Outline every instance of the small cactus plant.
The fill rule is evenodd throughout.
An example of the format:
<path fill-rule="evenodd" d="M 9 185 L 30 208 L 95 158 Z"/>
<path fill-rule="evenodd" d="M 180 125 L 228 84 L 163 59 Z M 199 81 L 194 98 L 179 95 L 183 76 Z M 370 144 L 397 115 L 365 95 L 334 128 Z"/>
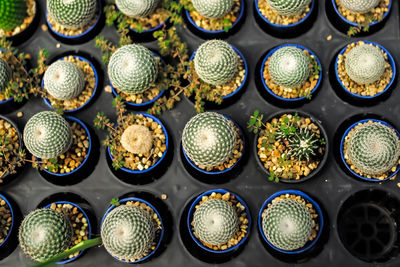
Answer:
<path fill-rule="evenodd" d="M 42 261 L 52 257 L 68 249 L 71 244 L 73 235 L 73 228 L 68 218 L 63 213 L 50 209 L 39 209 L 32 212 L 24 218 L 19 230 L 19 241 L 22 251 L 31 258 L 37 261 Z"/>
<path fill-rule="evenodd" d="M 72 131 L 67 121 L 60 115 L 54 112 L 44 111 L 33 116 L 27 123 L 24 129 L 23 138 L 25 146 L 32 155 L 42 159 L 48 159 L 55 158 L 64 153 L 69 149 L 72 143 Z"/>
<path fill-rule="evenodd" d="M 115 3 L 118 9 L 125 15 L 129 17 L 137 18 L 141 18 L 146 17 L 153 13 L 156 8 L 160 2 L 160 0 L 116 0 Z"/>
<path fill-rule="evenodd" d="M 211 19 L 216 19 L 220 18 L 224 16 L 231 11 L 232 8 L 234 3 L 234 0 L 192 0 L 193 5 L 194 9 L 198 12 L 204 17 Z"/>
<path fill-rule="evenodd" d="M 358 14 L 362 14 L 370 12 L 373 8 L 377 7 L 380 2 L 380 0 L 340 0 L 340 2 L 344 8 L 351 12 L 351 13 Z"/>
<path fill-rule="evenodd" d="M 224 84 L 230 82 L 236 74 L 238 70 L 238 57 L 236 53 L 228 43 L 224 41 L 220 40 L 211 40 L 202 44 L 198 49 L 195 55 L 194 60 L 194 67 L 196 72 L 201 79 L 205 82 L 215 86 Z"/>
<path fill-rule="evenodd" d="M 296 157 L 300 160 L 305 160 L 309 162 L 312 156 L 316 156 L 320 141 L 308 128 L 302 128 L 298 131 L 293 134 L 288 138 L 290 150 L 289 153 L 291 156 Z"/>
<path fill-rule="evenodd" d="M 9 84 L 12 78 L 12 71 L 9 65 L 4 59 L 0 58 L 0 91 L 3 90 L 5 90 Z"/>
<path fill-rule="evenodd" d="M 43 79 L 45 88 L 52 97 L 59 100 L 70 100 L 76 98 L 81 93 L 85 86 L 85 79 L 83 71 L 75 64 L 71 62 L 63 60 L 59 60 L 50 65 L 46 71 Z"/>
<path fill-rule="evenodd" d="M 146 126 L 140 125 L 132 125 L 126 128 L 121 137 L 121 144 L 125 150 L 131 153 L 136 154 L 147 154 L 150 152 L 153 145 L 153 137 L 151 132 Z"/>
<path fill-rule="evenodd" d="M 6 31 L 10 31 L 14 29 L 23 23 L 24 20 L 27 15 L 27 5 L 25 0 L 2 0 L 0 3 L 0 30 Z"/>
<path fill-rule="evenodd" d="M 158 74 L 158 62 L 150 50 L 141 45 L 131 44 L 133 45 L 126 45 L 116 50 L 111 57 L 108 66 L 108 72 L 109 78 L 113 86 L 119 90 L 127 94 L 137 94 L 142 93 L 150 88 L 150 85 L 154 83 Z"/>
<path fill-rule="evenodd" d="M 307 8 L 311 1 L 312 0 L 266 0 L 268 4 L 274 11 L 280 15 L 285 16 L 292 16 L 300 14 Z"/>
<path fill-rule="evenodd" d="M 182 136 L 182 144 L 186 154 L 197 166 L 214 167 L 219 165 L 229 159 L 233 152 L 237 136 L 233 123 L 220 114 L 213 112 L 205 112 L 195 116 L 185 125 Z"/>

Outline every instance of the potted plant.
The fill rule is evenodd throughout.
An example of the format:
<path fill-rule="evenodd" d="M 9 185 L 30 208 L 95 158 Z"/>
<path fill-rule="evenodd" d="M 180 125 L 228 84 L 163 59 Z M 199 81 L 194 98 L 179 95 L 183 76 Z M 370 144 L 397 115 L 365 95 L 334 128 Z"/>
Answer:
<path fill-rule="evenodd" d="M 0 194 L 0 219 L 1 217 L 0 224 L 0 259 L 7 257 L 17 246 L 17 226 L 20 222 L 20 218 L 21 216 L 17 206 L 9 197 L 4 195 L 5 194 Z"/>

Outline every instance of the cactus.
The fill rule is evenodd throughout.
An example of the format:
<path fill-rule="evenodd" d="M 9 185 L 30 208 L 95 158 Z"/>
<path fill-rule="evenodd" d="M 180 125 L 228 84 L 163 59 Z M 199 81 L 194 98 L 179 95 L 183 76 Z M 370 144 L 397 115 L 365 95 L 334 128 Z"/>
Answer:
<path fill-rule="evenodd" d="M 226 244 L 234 237 L 238 230 L 239 221 L 238 216 L 234 208 L 229 203 L 222 199 L 209 199 L 198 206 L 193 216 L 193 226 L 194 232 L 199 238 L 203 242 L 210 245 L 217 246 Z"/>
<path fill-rule="evenodd" d="M 78 29 L 83 27 L 87 25 L 93 19 L 96 14 L 97 6 L 97 0 L 47 0 L 47 10 L 50 17 L 58 24 L 62 26 L 67 29 Z"/>
<path fill-rule="evenodd" d="M 63 213 L 50 209 L 39 209 L 32 212 L 25 217 L 19 229 L 19 241 L 22 251 L 31 258 L 37 261 L 42 261 L 65 251 L 71 245 L 73 234 L 73 228 L 68 218 Z"/>
<path fill-rule="evenodd" d="M 131 206 L 123 205 L 115 208 L 107 215 L 101 228 L 101 235 L 105 248 L 111 255 L 124 260 L 133 260 L 141 258 L 150 250 L 155 237 L 155 231 L 156 227 L 149 213 L 137 206 Z"/>
<path fill-rule="evenodd" d="M 319 139 L 315 136 L 313 132 L 307 128 L 302 128 L 297 132 L 296 132 L 288 138 L 290 150 L 289 153 L 291 156 L 296 157 L 301 161 L 302 160 L 310 161 L 311 157 L 316 155 L 319 148 Z"/>
<path fill-rule="evenodd" d="M 211 19 L 216 19 L 224 17 L 224 16 L 230 12 L 233 6 L 234 2 L 234 0 L 192 0 L 193 5 L 194 9 L 204 17 Z"/>
<path fill-rule="evenodd" d="M 129 17 L 137 18 L 141 18 L 146 17 L 153 13 L 156 8 L 160 2 L 160 0 L 116 0 L 115 4 L 116 4 L 117 8 L 125 15 Z"/>
<path fill-rule="evenodd" d="M 155 82 L 158 74 L 158 62 L 155 58 L 150 50 L 141 45 L 132 44 L 124 46 L 116 50 L 111 57 L 108 67 L 108 72 L 109 78 L 113 86 L 119 90 L 127 94 L 139 94 L 149 89 L 151 84 Z"/>
<path fill-rule="evenodd" d="M 300 49 L 295 47 L 289 46 L 284 47 L 280 48 L 273 53 L 269 60 L 268 67 L 268 71 L 270 75 L 272 80 L 277 84 L 286 88 L 294 88 L 300 86 L 309 78 L 310 72 L 310 63 L 309 59 L 305 53 Z"/>
<path fill-rule="evenodd" d="M 131 153 L 136 154 L 145 154 L 150 153 L 151 149 L 153 146 L 153 137 L 151 132 L 148 127 L 141 125 L 132 125 L 125 129 L 121 137 L 121 144 L 125 150 Z"/>
<path fill-rule="evenodd" d="M 292 199 L 282 199 L 273 203 L 267 209 L 262 220 L 262 229 L 265 236 L 270 243 L 276 247 L 283 250 L 290 251 L 302 248 L 307 242 L 311 236 L 313 223 L 311 215 L 305 206 L 296 200 Z"/>
<path fill-rule="evenodd" d="M 76 98 L 81 93 L 85 86 L 85 79 L 83 71 L 75 64 L 71 62 L 63 60 L 59 60 L 49 66 L 44 75 L 43 79 L 45 88 L 52 97 L 59 100 L 70 100 Z"/>
<path fill-rule="evenodd" d="M 274 11 L 280 15 L 285 16 L 292 16 L 300 14 L 305 11 L 309 4 L 310 4 L 311 0 L 266 0 L 268 4 Z"/>
<path fill-rule="evenodd" d="M 375 176 L 384 174 L 389 171 L 398 164 L 400 153 L 400 141 L 394 129 L 379 122 L 374 122 L 370 123 L 366 123 L 359 125 L 354 128 L 354 131 L 347 141 L 347 148 L 345 152 L 347 155 L 348 159 L 358 170 L 367 175 Z"/>
<path fill-rule="evenodd" d="M 3 0 L 1 1 L 0 2 L 0 30 L 6 31 L 10 31 L 21 25 L 27 15 L 27 5 L 25 0 Z"/>
<path fill-rule="evenodd" d="M 380 2 L 380 0 L 340 0 L 340 2 L 344 8 L 352 13 L 357 14 L 362 14 L 367 13 L 371 11 L 376 7 L 377 7 Z"/>
<path fill-rule="evenodd" d="M 370 84 L 378 81 L 383 74 L 385 70 L 385 66 L 386 62 L 384 57 L 380 49 L 374 46 L 365 44 L 361 44 L 351 49 L 347 54 L 345 58 L 345 69 L 350 79 L 357 83 L 362 84 Z"/>
<path fill-rule="evenodd" d="M 229 159 L 233 152 L 235 145 L 237 134 L 233 123 L 220 114 L 213 112 L 205 112 L 195 116 L 185 125 L 182 136 L 182 144 L 187 156 L 198 166 L 213 167 L 217 166 Z"/>
<path fill-rule="evenodd" d="M 23 138 L 26 147 L 31 154 L 42 159 L 46 159 L 55 158 L 64 153 L 68 150 L 72 143 L 72 131 L 67 121 L 60 115 L 54 112 L 44 111 L 33 116 L 27 123 L 24 129 Z"/>
<path fill-rule="evenodd" d="M 236 53 L 228 43 L 224 41 L 220 40 L 211 40 L 202 44 L 198 49 L 195 55 L 194 60 L 194 67 L 196 72 L 201 79 L 205 82 L 215 86 L 224 84 L 230 82 L 236 74 L 238 70 L 238 57 Z"/>
<path fill-rule="evenodd" d="M 9 65 L 4 59 L 0 58 L 0 91 L 1 91 L 5 90 L 8 86 L 12 78 L 12 71 Z"/>

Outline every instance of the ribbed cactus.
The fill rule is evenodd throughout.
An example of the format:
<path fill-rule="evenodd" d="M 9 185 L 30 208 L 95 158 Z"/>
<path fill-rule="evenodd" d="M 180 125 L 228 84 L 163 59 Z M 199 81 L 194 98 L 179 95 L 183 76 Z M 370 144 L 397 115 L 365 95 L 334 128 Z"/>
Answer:
<path fill-rule="evenodd" d="M 284 47 L 280 48 L 273 53 L 269 60 L 268 67 L 268 71 L 273 81 L 277 84 L 284 87 L 289 88 L 293 88 L 297 87 L 301 85 L 309 78 L 310 72 L 310 63 L 309 59 L 305 53 L 300 49 L 295 47 L 289 46 Z"/>
<path fill-rule="evenodd" d="M 228 43 L 224 41 L 220 40 L 211 40 L 204 43 L 200 46 L 196 52 L 194 59 L 194 66 L 195 70 L 198 75 L 203 81 L 212 85 L 221 85 L 230 82 L 236 74 L 238 70 L 238 57 L 236 53 Z"/>
<path fill-rule="evenodd" d="M 0 58 L 0 90 L 5 90 L 9 84 L 9 83 L 12 78 L 12 71 L 9 65 L 4 59 Z"/>
<path fill-rule="evenodd" d="M 394 129 L 378 122 L 371 123 L 365 123 L 356 127 L 354 131 L 347 141 L 347 148 L 345 152 L 347 155 L 348 159 L 358 170 L 367 175 L 381 175 L 391 170 L 398 162 L 400 154 L 400 141 Z"/>
<path fill-rule="evenodd" d="M 215 246 L 223 245 L 225 244 L 234 237 L 238 230 L 239 220 L 236 211 L 229 203 L 222 199 L 209 199 L 198 206 L 193 216 L 193 226 L 194 232 L 202 242 Z"/>
<path fill-rule="evenodd" d="M 187 155 L 197 166 L 214 167 L 229 159 L 233 152 L 237 135 L 233 123 L 220 114 L 213 112 L 205 112 L 195 116 L 185 125 L 182 136 L 182 145 Z"/>
<path fill-rule="evenodd" d="M 63 213 L 50 209 L 39 209 L 32 212 L 25 217 L 19 229 L 19 243 L 23 252 L 31 258 L 37 261 L 42 261 L 67 250 L 71 244 L 73 235 L 73 228 L 68 218 Z"/>
<path fill-rule="evenodd" d="M 70 100 L 76 98 L 81 93 L 85 86 L 85 79 L 83 71 L 75 64 L 71 62 L 63 60 L 59 60 L 50 65 L 46 71 L 43 79 L 45 88 L 52 97 L 59 100 Z"/>
<path fill-rule="evenodd" d="M 311 158 L 316 155 L 319 148 L 319 140 L 312 131 L 307 128 L 301 128 L 300 130 L 292 135 L 288 138 L 290 150 L 289 153 L 290 155 L 299 159 L 299 160 L 303 160 L 310 161 Z"/>
<path fill-rule="evenodd" d="M 274 11 L 280 15 L 285 16 L 290 16 L 297 15 L 303 12 L 307 7 L 310 4 L 311 0 L 266 0 L 268 4 Z"/>
<path fill-rule="evenodd" d="M 160 1 L 161 0 L 116 0 L 115 2 L 118 9 L 125 15 L 129 17 L 137 18 L 141 18 L 146 17 L 153 13 Z"/>
<path fill-rule="evenodd" d="M 234 0 L 192 0 L 193 6 L 195 10 L 203 16 L 207 18 L 213 19 L 220 18 L 224 16 L 231 11 L 232 8 L 234 3 Z"/>
<path fill-rule="evenodd" d="M 67 29 L 76 29 L 81 28 L 85 26 L 94 18 L 97 8 L 97 0 L 47 0 L 47 8 L 48 14 L 54 21 L 62 26 Z"/>
<path fill-rule="evenodd" d="M 54 112 L 44 111 L 33 116 L 27 123 L 24 129 L 23 137 L 25 146 L 32 155 L 42 159 L 46 159 L 55 158 L 64 153 L 68 150 L 72 143 L 72 131 L 67 121 L 60 115 Z"/>
<path fill-rule="evenodd" d="M 142 45 L 131 44 L 122 47 L 116 50 L 111 57 L 108 66 L 108 72 L 109 78 L 113 86 L 119 90 L 127 94 L 138 94 L 143 92 L 150 88 L 150 85 L 155 82 L 158 74 L 158 63 L 151 51 Z"/>
<path fill-rule="evenodd" d="M 290 199 L 282 199 L 272 204 L 267 210 L 262 220 L 262 227 L 264 235 L 271 244 L 280 249 L 290 251 L 302 248 L 306 244 L 310 237 L 312 232 L 312 218 L 310 213 L 305 206 L 296 200 Z"/>
<path fill-rule="evenodd" d="M 1 1 L 0 2 L 0 30 L 9 31 L 10 31 L 14 29 L 23 23 L 24 20 L 27 15 L 27 5 L 25 0 L 3 0 Z"/>
<path fill-rule="evenodd" d="M 149 251 L 155 238 L 155 226 L 149 213 L 136 206 L 121 205 L 112 210 L 106 217 L 101 228 L 101 235 L 105 248 L 111 255 L 124 260 L 134 260 L 143 257 L 145 253 Z"/>
<path fill-rule="evenodd" d="M 369 12 L 374 8 L 377 7 L 380 2 L 380 0 L 340 0 L 340 2 L 344 8 L 351 12 L 351 13 L 358 14 L 363 14 Z"/>
<path fill-rule="evenodd" d="M 362 84 L 370 84 L 378 81 L 383 74 L 385 70 L 385 59 L 381 51 L 377 47 L 370 45 L 364 44 L 356 46 L 349 51 L 345 57 L 345 69 L 350 79 L 357 83 Z"/>

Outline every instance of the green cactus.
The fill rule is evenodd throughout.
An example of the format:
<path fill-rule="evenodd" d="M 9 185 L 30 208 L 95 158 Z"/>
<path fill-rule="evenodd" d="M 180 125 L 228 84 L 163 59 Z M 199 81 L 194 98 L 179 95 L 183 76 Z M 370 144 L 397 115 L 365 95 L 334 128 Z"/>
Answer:
<path fill-rule="evenodd" d="M 365 123 L 357 126 L 352 134 L 347 141 L 347 148 L 345 151 L 345 156 L 358 170 L 367 175 L 371 175 L 372 176 L 385 174 L 398 164 L 400 153 L 400 141 L 394 129 L 378 122 L 374 122 L 370 123 Z"/>
<path fill-rule="evenodd" d="M 305 11 L 305 10 L 309 5 L 311 1 L 312 0 L 266 0 L 268 4 L 274 11 L 280 15 L 285 16 L 292 16 L 300 14 Z"/>
<path fill-rule="evenodd" d="M 234 2 L 234 0 L 192 0 L 193 5 L 194 9 L 204 17 L 211 19 L 215 19 L 224 17 L 224 16 L 230 12 L 233 6 Z"/>
<path fill-rule="evenodd" d="M 116 50 L 111 57 L 108 66 L 108 72 L 109 78 L 113 86 L 119 90 L 127 94 L 138 94 L 148 90 L 155 81 L 158 74 L 158 62 L 150 50 L 141 45 L 132 44 L 124 46 Z"/>
<path fill-rule="evenodd" d="M 71 62 L 63 60 L 59 60 L 50 65 L 46 71 L 43 79 L 45 88 L 52 97 L 59 100 L 71 100 L 79 96 L 85 86 L 85 79 L 83 71 L 75 64 Z"/>
<path fill-rule="evenodd" d="M 375 82 L 379 80 L 383 74 L 385 70 L 386 61 L 380 49 L 375 46 L 365 44 L 361 44 L 356 46 L 349 51 L 345 57 L 345 69 L 350 79 L 357 83 L 362 84 L 370 84 Z"/>
<path fill-rule="evenodd" d="M 300 49 L 295 47 L 289 46 L 284 47 L 280 48 L 273 53 L 269 60 L 268 67 L 268 71 L 270 75 L 272 80 L 277 84 L 286 88 L 294 88 L 300 86 L 309 78 L 310 74 L 310 62 L 308 56 Z"/>
<path fill-rule="evenodd" d="M 231 81 L 236 74 L 238 70 L 238 57 L 236 53 L 228 43 L 224 41 L 220 40 L 211 40 L 202 44 L 198 49 L 195 55 L 194 60 L 194 67 L 196 72 L 201 79 L 205 82 L 215 86 L 225 84 Z"/>
<path fill-rule="evenodd" d="M 6 31 L 10 31 L 21 25 L 27 15 L 27 5 L 25 0 L 3 0 L 1 1 L 0 2 L 0 30 Z"/>
<path fill-rule="evenodd" d="M 37 261 L 42 261 L 65 251 L 71 245 L 73 234 L 73 228 L 68 218 L 63 213 L 50 209 L 39 209 L 32 212 L 25 217 L 19 229 L 19 243 L 23 252 L 31 258 Z"/>
<path fill-rule="evenodd" d="M 159 4 L 161 0 L 116 0 L 115 2 L 118 9 L 125 15 L 129 17 L 137 18 L 141 18 L 146 17 L 153 13 L 156 8 Z"/>
<path fill-rule="evenodd" d="M 311 215 L 307 208 L 302 204 L 296 200 L 292 199 L 282 199 L 273 203 L 268 207 L 262 219 L 262 227 L 264 235 L 271 244 L 280 249 L 290 251 L 302 248 L 307 242 L 311 236 L 313 223 Z"/>
<path fill-rule="evenodd" d="M 111 255 L 124 260 L 133 260 L 142 258 L 151 248 L 152 244 L 155 239 L 155 234 L 156 226 L 148 212 L 136 206 L 121 205 L 113 209 L 106 217 L 101 228 L 101 235 L 105 248 Z"/>
<path fill-rule="evenodd" d="M 351 12 L 351 13 L 358 14 L 362 14 L 367 13 L 371 11 L 376 7 L 377 7 L 380 2 L 380 0 L 340 0 L 340 2 L 344 8 Z"/>
<path fill-rule="evenodd" d="M 220 199 L 209 199 L 198 206 L 193 216 L 193 226 L 194 232 L 199 238 L 203 242 L 214 246 L 218 246 L 226 244 L 234 237 L 238 230 L 239 224 L 238 216 L 234 208 L 227 201 Z"/>
<path fill-rule="evenodd" d="M 187 155 L 197 166 L 214 167 L 219 165 L 229 159 L 233 152 L 237 136 L 233 123 L 220 114 L 213 112 L 206 112 L 194 116 L 185 126 L 182 136 L 182 145 Z"/>
<path fill-rule="evenodd" d="M 320 141 L 315 135 L 312 131 L 307 128 L 302 128 L 296 132 L 288 138 L 290 150 L 289 153 L 291 156 L 296 157 L 301 161 L 302 160 L 310 161 L 312 156 L 316 156 L 319 146 Z"/>
<path fill-rule="evenodd" d="M 72 131 L 67 121 L 60 115 L 54 112 L 44 111 L 33 116 L 27 123 L 24 129 L 23 138 L 26 147 L 31 154 L 42 159 L 48 159 L 55 158 L 64 153 L 69 149 L 72 143 Z"/>
<path fill-rule="evenodd" d="M 0 91 L 1 91 L 5 90 L 8 86 L 12 78 L 12 71 L 9 65 L 4 59 L 0 58 Z"/>
<path fill-rule="evenodd" d="M 48 15 L 57 23 L 67 29 L 78 29 L 83 27 L 87 25 L 93 19 L 96 14 L 97 6 L 97 0 L 47 0 L 47 7 Z"/>

